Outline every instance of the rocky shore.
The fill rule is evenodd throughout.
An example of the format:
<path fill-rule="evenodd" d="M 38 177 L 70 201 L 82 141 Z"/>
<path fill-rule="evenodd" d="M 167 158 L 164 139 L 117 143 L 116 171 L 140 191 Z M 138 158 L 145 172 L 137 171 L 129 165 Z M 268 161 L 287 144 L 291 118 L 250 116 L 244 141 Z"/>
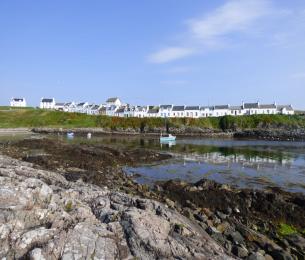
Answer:
<path fill-rule="evenodd" d="M 271 188 L 263 191 L 239 189 L 206 180 L 202 180 L 194 184 L 178 181 L 172 181 L 157 183 L 152 188 L 136 183 L 122 171 L 121 166 L 134 165 L 168 159 L 169 155 L 143 149 L 133 149 L 127 148 L 117 149 L 103 145 L 71 144 L 49 139 L 26 139 L 13 143 L 2 143 L 0 159 L 0 209 L 0 257 L 42 259 L 81 259 L 85 258 L 106 259 L 219 259 L 241 258 L 251 260 L 292 259 L 305 259 L 305 199 L 304 195 L 285 192 L 275 188 Z"/>
<path fill-rule="evenodd" d="M 197 225 L 173 210 L 158 202 L 140 198 L 82 182 L 83 181 L 69 182 L 60 174 L 53 172 L 35 169 L 32 164 L 19 161 L 0 155 L 0 235 L 0 257 L 6 259 L 136 259 L 154 259 L 161 258 L 184 259 L 230 259 L 231 257 Z"/>

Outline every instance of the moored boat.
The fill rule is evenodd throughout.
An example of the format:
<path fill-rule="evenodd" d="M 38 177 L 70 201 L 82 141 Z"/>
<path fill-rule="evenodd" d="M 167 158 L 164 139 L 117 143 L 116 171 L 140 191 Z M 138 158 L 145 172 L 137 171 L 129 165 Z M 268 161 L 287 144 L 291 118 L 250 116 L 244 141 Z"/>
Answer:
<path fill-rule="evenodd" d="M 163 135 L 161 134 L 160 138 L 160 142 L 168 142 L 175 141 L 176 140 L 176 136 L 170 135 L 172 134 L 167 135 Z"/>

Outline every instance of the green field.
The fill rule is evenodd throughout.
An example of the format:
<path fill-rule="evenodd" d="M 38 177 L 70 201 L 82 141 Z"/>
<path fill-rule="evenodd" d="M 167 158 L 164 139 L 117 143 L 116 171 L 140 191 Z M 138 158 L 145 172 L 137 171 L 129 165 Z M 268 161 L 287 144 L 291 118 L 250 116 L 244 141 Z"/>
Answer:
<path fill-rule="evenodd" d="M 68 128 L 95 127 L 106 128 L 114 130 L 119 129 L 144 129 L 163 128 L 165 125 L 165 120 L 160 118 L 119 118 L 117 117 L 95 116 L 77 113 L 68 113 L 56 111 L 52 111 L 30 108 L 20 109 L 11 109 L 8 107 L 0 107 L 0 128 L 40 127 L 54 127 Z M 301 115 L 288 116 L 284 115 L 253 115 L 251 116 L 241 116 L 235 117 L 231 116 L 227 116 L 215 118 L 202 118 L 198 119 L 184 118 L 174 118 L 166 120 L 169 127 L 174 127 L 178 128 L 183 127 L 195 127 L 219 130 L 253 129 L 258 128 L 277 127 L 275 128 L 290 127 L 288 128 L 300 127 L 305 128 L 305 116 Z"/>

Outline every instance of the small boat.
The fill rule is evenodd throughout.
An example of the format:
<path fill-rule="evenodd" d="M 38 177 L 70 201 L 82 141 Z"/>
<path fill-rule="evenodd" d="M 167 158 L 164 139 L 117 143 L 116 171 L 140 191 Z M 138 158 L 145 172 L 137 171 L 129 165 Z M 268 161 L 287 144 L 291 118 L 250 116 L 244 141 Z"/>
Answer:
<path fill-rule="evenodd" d="M 88 133 L 87 134 L 87 139 L 91 139 L 92 135 L 90 132 Z"/>
<path fill-rule="evenodd" d="M 176 140 L 176 136 L 170 135 L 172 134 L 167 135 L 163 135 L 161 134 L 160 138 L 160 142 L 171 142 Z"/>
<path fill-rule="evenodd" d="M 72 132 L 68 132 L 67 135 L 68 138 L 73 138 L 74 137 L 74 133 Z"/>

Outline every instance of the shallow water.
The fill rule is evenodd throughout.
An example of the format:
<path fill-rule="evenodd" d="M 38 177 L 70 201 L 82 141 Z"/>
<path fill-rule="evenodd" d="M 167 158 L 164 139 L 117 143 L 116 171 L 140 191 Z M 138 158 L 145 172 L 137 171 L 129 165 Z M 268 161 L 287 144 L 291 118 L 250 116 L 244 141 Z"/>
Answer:
<path fill-rule="evenodd" d="M 278 186 L 288 191 L 305 193 L 305 142 L 272 141 L 252 140 L 219 139 L 199 138 L 178 138 L 176 142 L 171 144 L 160 144 L 158 138 L 144 138 L 129 136 L 108 136 L 96 137 L 94 136 L 90 139 L 76 135 L 73 139 L 67 139 L 66 136 L 53 136 L 53 138 L 59 138 L 63 141 L 71 143 L 83 143 L 108 145 L 116 147 L 133 148 L 145 148 L 173 154 L 173 158 L 168 160 L 149 165 L 143 165 L 139 167 L 125 167 L 124 170 L 129 174 L 140 174 L 141 176 L 135 179 L 140 183 L 150 184 L 160 180 L 180 179 L 190 182 L 195 182 L 203 178 L 214 180 L 220 183 L 230 184 L 238 187 L 249 188 L 264 188 L 268 186 Z M 4 138 L 0 136 L 0 141 Z M 13 138 L 23 138 L 14 136 Z"/>

